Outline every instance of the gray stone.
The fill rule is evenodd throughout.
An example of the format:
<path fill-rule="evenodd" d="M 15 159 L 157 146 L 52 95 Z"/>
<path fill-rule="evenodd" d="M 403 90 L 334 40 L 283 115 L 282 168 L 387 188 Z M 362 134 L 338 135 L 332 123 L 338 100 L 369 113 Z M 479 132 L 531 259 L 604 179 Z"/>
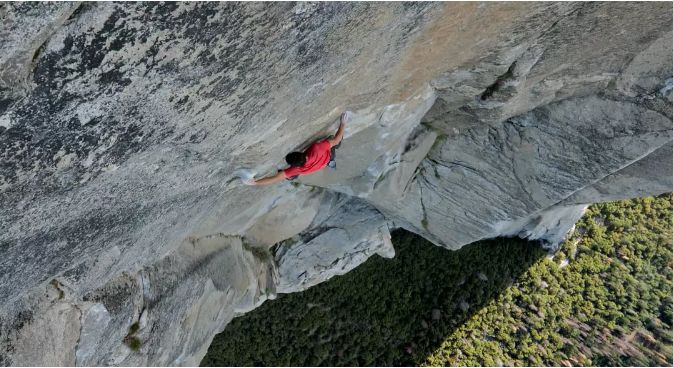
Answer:
<path fill-rule="evenodd" d="M 82 319 L 82 325 L 79 337 L 79 343 L 76 352 L 77 365 L 82 366 L 93 365 L 96 361 L 96 348 L 101 338 L 111 319 L 109 313 L 103 304 L 97 303 L 90 306 Z"/>
<path fill-rule="evenodd" d="M 7 3 L 0 6 L 0 300 L 0 365 L 198 365 L 213 337 L 232 319 L 282 292 L 299 291 L 355 268 L 373 254 L 394 255 L 388 231 L 401 226 L 440 245 L 454 250 L 476 240 L 503 235 L 543 240 L 550 248 L 557 246 L 589 203 L 673 191 L 673 78 L 673 6 L 667 3 L 415 3 L 378 4 L 339 3 Z M 333 134 L 341 111 L 350 110 L 346 136 L 337 154 L 337 167 L 270 187 L 245 186 L 240 178 L 277 173 L 287 152 Z M 132 336 L 142 342 L 135 352 L 125 342 Z M 129 328 L 136 322 L 141 328 L 130 337 Z"/>
<path fill-rule="evenodd" d="M 300 291 L 336 276 L 344 274 L 368 259 L 371 255 L 376 254 L 389 258 L 395 256 L 386 219 L 374 208 L 356 199 L 346 200 L 336 198 L 332 204 L 332 208 L 321 207 L 321 214 L 328 214 L 327 218 L 310 226 L 308 231 L 302 232 L 296 237 L 280 243 L 275 258 L 279 275 L 277 292 L 284 293 Z"/>

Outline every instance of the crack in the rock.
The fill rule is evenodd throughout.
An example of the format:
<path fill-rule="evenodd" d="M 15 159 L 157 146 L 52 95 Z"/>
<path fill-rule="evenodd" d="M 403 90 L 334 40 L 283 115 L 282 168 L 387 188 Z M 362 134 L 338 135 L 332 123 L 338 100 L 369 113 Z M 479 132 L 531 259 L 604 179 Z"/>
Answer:
<path fill-rule="evenodd" d="M 48 34 L 44 35 L 44 38 L 40 44 L 34 50 L 32 54 L 31 60 L 31 64 L 29 70 L 28 79 L 31 79 L 35 69 L 44 50 L 51 39 L 63 26 L 70 22 L 80 14 L 82 10 L 86 3 L 81 2 L 77 2 L 75 6 L 69 12 L 66 19 L 57 23 L 57 24 Z"/>
<path fill-rule="evenodd" d="M 539 39 L 537 40 L 542 39 L 546 36 L 557 26 L 559 22 L 574 15 L 580 11 L 585 7 L 585 3 L 579 3 L 575 8 L 571 10 L 564 14 L 560 15 L 558 19 L 551 24 L 550 26 L 543 30 L 539 33 L 539 37 L 536 38 Z"/>
<path fill-rule="evenodd" d="M 78 320 L 79 318 L 79 332 L 77 342 L 76 340 L 74 349 L 75 355 L 75 362 L 77 365 L 77 354 L 76 354 L 80 344 L 82 335 L 82 329 L 84 328 L 84 324 L 83 321 L 84 315 L 82 311 L 78 305 L 73 302 L 72 305 L 78 312 L 79 314 Z"/>
<path fill-rule="evenodd" d="M 489 86 L 488 86 L 480 96 L 480 100 L 484 101 L 492 97 L 495 93 L 499 91 L 505 83 L 513 79 L 514 79 L 514 70 L 518 61 L 514 61 L 509 67 L 505 73 L 497 77 L 495 81 Z"/>
<path fill-rule="evenodd" d="M 638 158 L 621 167 L 583 186 L 549 206 L 549 207 L 561 204 L 575 194 L 600 182 L 609 176 L 618 173 L 623 170 L 637 163 L 646 158 L 657 151 L 672 143 L 673 143 L 673 138 L 655 148 Z M 586 204 L 584 203 L 568 203 L 571 204 Z"/>

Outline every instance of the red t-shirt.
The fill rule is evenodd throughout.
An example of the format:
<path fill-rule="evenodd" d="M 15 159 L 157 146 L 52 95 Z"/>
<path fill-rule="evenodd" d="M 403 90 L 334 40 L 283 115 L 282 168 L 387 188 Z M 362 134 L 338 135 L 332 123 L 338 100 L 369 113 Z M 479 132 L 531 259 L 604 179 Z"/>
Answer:
<path fill-rule="evenodd" d="M 288 178 L 298 175 L 303 175 L 315 172 L 325 167 L 329 163 L 331 155 L 331 146 L 328 140 L 323 140 L 313 144 L 305 151 L 306 157 L 306 161 L 304 165 L 300 167 L 290 167 L 284 170 L 285 177 Z"/>

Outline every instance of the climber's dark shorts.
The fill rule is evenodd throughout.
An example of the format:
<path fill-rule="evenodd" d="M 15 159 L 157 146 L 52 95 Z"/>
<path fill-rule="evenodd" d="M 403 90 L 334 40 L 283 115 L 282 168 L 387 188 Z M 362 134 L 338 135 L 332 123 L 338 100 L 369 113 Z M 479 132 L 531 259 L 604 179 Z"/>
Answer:
<path fill-rule="evenodd" d="M 336 151 L 340 146 L 341 143 L 338 144 L 330 148 L 330 160 L 327 165 L 329 167 L 334 169 L 336 168 L 335 155 Z M 290 177 L 286 178 L 286 180 L 293 180 L 299 177 L 299 175 L 297 175 Z"/>
<path fill-rule="evenodd" d="M 328 164 L 329 167 L 335 168 L 335 151 L 339 148 L 341 143 L 338 144 L 330 148 L 330 161 Z"/>

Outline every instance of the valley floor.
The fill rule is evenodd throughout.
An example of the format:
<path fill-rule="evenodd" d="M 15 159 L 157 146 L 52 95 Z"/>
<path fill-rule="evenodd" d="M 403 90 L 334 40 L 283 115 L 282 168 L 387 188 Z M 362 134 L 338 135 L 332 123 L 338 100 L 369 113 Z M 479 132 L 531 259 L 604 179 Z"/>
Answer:
<path fill-rule="evenodd" d="M 498 239 L 478 242 L 453 252 L 435 246 L 412 234 L 400 231 L 392 234 L 397 254 L 392 260 L 374 256 L 356 270 L 300 293 L 284 295 L 235 320 L 214 339 L 202 366 L 434 365 L 673 365 L 673 194 L 593 205 L 579 222 L 573 234 L 552 258 L 535 243 L 516 239 Z"/>

